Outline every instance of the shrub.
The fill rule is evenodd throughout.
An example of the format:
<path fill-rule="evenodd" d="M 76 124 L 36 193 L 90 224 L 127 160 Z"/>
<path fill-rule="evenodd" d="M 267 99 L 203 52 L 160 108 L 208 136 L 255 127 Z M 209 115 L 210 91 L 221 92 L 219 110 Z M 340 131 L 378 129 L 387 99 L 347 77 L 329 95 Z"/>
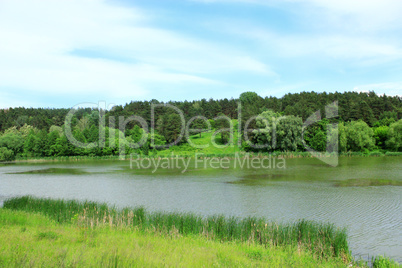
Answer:
<path fill-rule="evenodd" d="M 3 161 L 11 161 L 15 159 L 15 155 L 13 151 L 9 149 L 8 149 L 5 147 L 0 147 L 0 162 Z"/>

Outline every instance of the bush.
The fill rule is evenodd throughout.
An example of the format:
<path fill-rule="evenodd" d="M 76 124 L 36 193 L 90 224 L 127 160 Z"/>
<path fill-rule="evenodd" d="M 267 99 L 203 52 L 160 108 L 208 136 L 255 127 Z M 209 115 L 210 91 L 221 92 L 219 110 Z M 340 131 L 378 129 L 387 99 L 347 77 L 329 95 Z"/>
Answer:
<path fill-rule="evenodd" d="M 11 161 L 15 159 L 15 156 L 13 151 L 9 149 L 8 149 L 5 147 L 1 147 L 0 150 L 0 162 L 3 161 Z"/>

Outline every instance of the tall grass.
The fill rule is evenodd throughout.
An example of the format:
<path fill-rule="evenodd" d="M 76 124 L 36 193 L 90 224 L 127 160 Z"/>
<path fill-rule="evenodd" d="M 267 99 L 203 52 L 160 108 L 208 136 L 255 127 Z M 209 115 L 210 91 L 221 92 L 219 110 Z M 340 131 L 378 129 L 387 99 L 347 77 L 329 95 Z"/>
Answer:
<path fill-rule="evenodd" d="M 215 216 L 203 217 L 189 213 L 148 212 L 142 207 L 133 209 L 127 208 L 120 210 L 103 204 L 92 202 L 84 202 L 46 199 L 25 196 L 8 199 L 4 203 L 4 208 L 29 212 L 36 212 L 41 213 L 60 223 L 73 223 L 83 227 L 92 228 L 99 226 L 124 227 L 133 227 L 139 230 L 152 230 L 169 233 L 176 233 L 184 235 L 202 235 L 208 238 L 223 241 L 240 241 L 265 245 L 282 246 L 295 246 L 311 252 L 321 258 L 336 257 L 349 258 L 350 254 L 348 248 L 346 230 L 336 228 L 331 224 L 300 220 L 294 223 L 282 224 L 267 221 L 263 218 L 250 217 L 246 218 L 225 217 L 220 215 Z"/>
<path fill-rule="evenodd" d="M 401 267 L 397 262 L 387 257 L 379 255 L 380 256 L 373 257 L 372 260 L 372 267 L 375 268 L 396 268 Z"/>
<path fill-rule="evenodd" d="M 344 267 L 348 264 L 341 258 L 317 258 L 310 252 L 294 247 L 288 246 L 267 248 L 263 245 L 238 242 L 221 243 L 217 240 L 206 239 L 200 235 L 191 235 L 187 236 L 157 232 L 150 229 L 143 231 L 136 228 L 82 228 L 76 225 L 66 223 L 58 224 L 46 216 L 40 214 L 0 208 L 0 263 L 0 267 L 329 267 Z"/>

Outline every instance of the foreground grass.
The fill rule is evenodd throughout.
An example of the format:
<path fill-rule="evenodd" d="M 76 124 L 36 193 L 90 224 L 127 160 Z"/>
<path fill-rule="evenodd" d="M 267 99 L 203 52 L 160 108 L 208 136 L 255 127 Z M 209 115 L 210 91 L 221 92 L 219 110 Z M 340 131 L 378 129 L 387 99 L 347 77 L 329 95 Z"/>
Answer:
<path fill-rule="evenodd" d="M 363 262 L 356 263 L 350 260 L 350 255 L 343 252 L 337 256 L 334 251 L 325 251 L 326 255 L 307 243 L 316 244 L 314 232 L 324 233 L 323 227 L 331 225 L 320 225 L 300 220 L 299 224 L 284 226 L 275 225 L 276 236 L 263 244 L 257 228 L 262 228 L 258 223 L 250 224 L 250 220 L 236 221 L 221 217 L 213 217 L 204 219 L 188 214 L 147 213 L 142 209 L 117 211 L 102 204 L 24 197 L 10 199 L 5 202 L 5 208 L 0 210 L 0 267 L 152 267 L 169 266 L 192 267 L 367 267 L 367 263 Z M 372 259 L 372 267 L 400 267 L 397 263 L 386 257 L 378 256 Z M 293 243 L 292 238 L 288 237 L 289 241 L 278 243 L 280 237 L 290 235 L 292 228 L 297 230 L 298 244 Z M 236 230 L 243 234 L 242 229 L 251 230 L 252 237 L 236 237 L 227 232 Z M 204 223 L 202 233 L 192 232 L 198 228 L 197 222 Z M 255 227 L 248 228 L 241 224 L 245 222 Z M 332 230 L 332 235 L 345 232 Z M 91 214 L 101 215 L 102 221 L 95 217 Z M 317 238 L 328 240 L 328 235 Z M 303 235 L 309 240 L 302 240 Z"/>
<path fill-rule="evenodd" d="M 128 266 L 149 267 L 169 266 L 192 267 L 259 267 L 263 266 L 278 267 L 345 267 L 346 265 L 341 258 L 335 258 L 321 259 L 308 252 L 292 246 L 265 246 L 253 243 L 247 243 L 235 241 L 224 243 L 197 235 L 190 235 L 184 236 L 174 232 L 166 233 L 122 227 L 106 227 L 88 228 L 66 223 L 60 224 L 43 215 L 20 211 L 13 211 L 6 209 L 0 209 L 0 240 L 0 267 L 84 267 L 124 267 Z"/>
<path fill-rule="evenodd" d="M 27 196 L 9 199 L 4 202 L 4 208 L 29 212 L 40 213 L 59 223 L 73 223 L 80 227 L 87 228 L 101 227 L 120 228 L 135 228 L 139 230 L 151 230 L 164 233 L 177 233 L 181 235 L 198 235 L 215 241 L 232 241 L 252 243 L 264 246 L 288 246 L 305 250 L 321 259 L 337 257 L 349 260 L 350 256 L 348 247 L 346 230 L 336 228 L 331 224 L 324 224 L 302 220 L 294 223 L 280 224 L 273 222 L 268 222 L 264 219 L 251 217 L 242 219 L 234 218 L 227 218 L 223 216 L 211 216 L 206 218 L 192 214 L 184 213 L 165 213 L 161 212 L 149 213 L 142 208 L 118 210 L 105 204 L 37 198 Z"/>

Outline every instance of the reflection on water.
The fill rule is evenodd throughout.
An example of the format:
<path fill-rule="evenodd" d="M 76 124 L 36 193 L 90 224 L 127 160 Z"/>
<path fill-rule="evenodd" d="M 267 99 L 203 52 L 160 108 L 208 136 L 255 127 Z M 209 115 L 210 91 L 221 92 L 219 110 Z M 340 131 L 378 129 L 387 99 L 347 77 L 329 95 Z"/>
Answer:
<path fill-rule="evenodd" d="M 80 169 L 74 168 L 47 168 L 43 169 L 38 169 L 25 171 L 19 172 L 11 172 L 7 174 L 63 174 L 78 175 L 89 174 L 89 172 L 84 171 Z"/>
<path fill-rule="evenodd" d="M 148 170 L 130 170 L 128 162 L 122 161 L 73 162 L 14 164 L 0 166 L 0 202 L 9 197 L 27 194 L 42 197 L 103 201 L 122 207 L 144 206 L 150 210 L 179 211 L 189 211 L 204 215 L 221 214 L 239 216 L 261 216 L 271 220 L 282 221 L 293 221 L 301 218 L 335 223 L 338 227 L 347 227 L 349 231 L 349 240 L 353 254 L 362 256 L 384 254 L 402 262 L 402 214 L 401 210 L 402 186 L 383 186 L 335 187 L 338 183 L 368 179 L 372 180 L 385 179 L 402 183 L 402 172 L 401 157 L 340 158 L 340 165 L 335 168 L 325 166 L 315 159 L 287 159 L 286 170 L 197 169 L 193 167 L 183 174 L 180 170 L 158 170 L 154 174 Z"/>

